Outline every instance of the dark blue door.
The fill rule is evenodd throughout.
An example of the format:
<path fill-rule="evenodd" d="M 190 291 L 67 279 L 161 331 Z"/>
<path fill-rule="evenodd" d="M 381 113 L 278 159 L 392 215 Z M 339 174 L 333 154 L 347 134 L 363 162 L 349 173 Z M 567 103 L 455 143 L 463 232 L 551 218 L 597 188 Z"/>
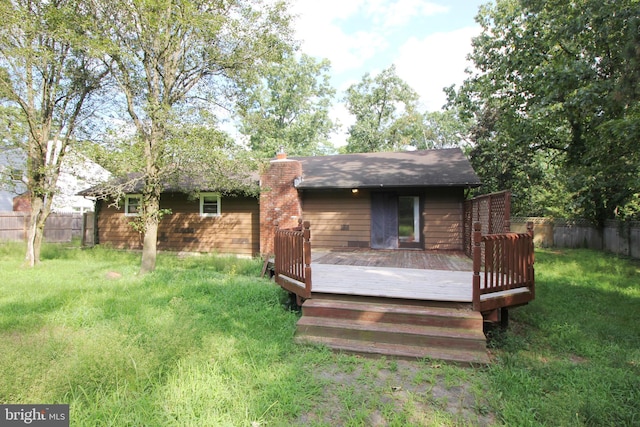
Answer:
<path fill-rule="evenodd" d="M 398 248 L 398 198 L 396 194 L 380 192 L 371 194 L 371 248 L 376 249 L 394 249 Z"/>

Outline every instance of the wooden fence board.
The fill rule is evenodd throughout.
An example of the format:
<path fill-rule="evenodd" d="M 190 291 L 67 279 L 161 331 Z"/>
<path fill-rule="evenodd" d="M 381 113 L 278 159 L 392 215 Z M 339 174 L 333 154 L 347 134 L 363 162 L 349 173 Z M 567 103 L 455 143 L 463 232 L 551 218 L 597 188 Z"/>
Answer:
<path fill-rule="evenodd" d="M 625 223 L 617 221 L 607 221 L 604 228 L 600 231 L 595 225 L 583 220 L 566 220 L 543 218 L 527 218 L 520 217 L 511 219 L 511 230 L 515 232 L 522 232 L 527 221 L 533 221 L 536 236 L 545 236 L 540 240 L 536 239 L 535 243 L 542 247 L 571 248 L 585 248 L 605 251 L 624 256 L 640 259 L 640 222 L 633 222 Z"/>
<path fill-rule="evenodd" d="M 51 213 L 45 224 L 44 237 L 46 242 L 57 243 L 71 242 L 74 237 L 80 237 L 82 230 L 82 215 L 75 213 Z M 29 213 L 25 212 L 0 212 L 0 241 L 22 241 L 26 240 L 29 218 Z"/>

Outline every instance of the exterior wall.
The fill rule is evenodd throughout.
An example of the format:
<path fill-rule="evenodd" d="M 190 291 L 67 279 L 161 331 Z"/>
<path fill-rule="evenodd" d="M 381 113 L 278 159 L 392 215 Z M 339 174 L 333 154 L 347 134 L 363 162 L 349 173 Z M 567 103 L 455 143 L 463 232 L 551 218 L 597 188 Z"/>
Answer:
<path fill-rule="evenodd" d="M 303 218 L 311 222 L 311 238 L 312 246 L 317 248 L 370 247 L 371 229 L 371 199 L 369 191 L 362 190 L 355 194 L 348 190 L 336 190 L 334 191 L 305 191 L 302 196 Z M 422 202 L 422 214 L 423 250 L 463 250 L 463 206 L 464 190 L 460 188 L 441 188 L 431 189 L 427 188 L 412 191 L 404 189 L 395 192 L 400 195 L 420 195 Z"/>
<path fill-rule="evenodd" d="M 461 188 L 437 188 L 435 189 L 425 189 L 423 196 L 423 233 L 425 245 L 423 249 L 430 250 L 450 250 L 463 251 L 463 210 L 464 190 Z"/>
<path fill-rule="evenodd" d="M 165 216 L 160 223 L 158 233 L 158 250 L 201 252 L 214 252 L 253 256 L 259 252 L 259 207 L 256 199 L 248 197 L 221 197 L 221 215 L 217 217 L 201 217 L 199 213 L 199 200 L 190 200 L 185 194 L 169 193 L 161 195 L 160 209 L 172 209 L 172 214 Z M 98 243 L 121 249 L 142 249 L 142 237 L 129 223 L 135 218 L 124 216 L 123 205 L 118 210 L 104 202 L 100 200 L 97 225 L 98 229 Z"/>
<path fill-rule="evenodd" d="M 311 229 L 311 239 L 312 247 L 323 248 L 356 247 L 362 247 L 369 248 L 370 242 L 371 205 L 369 192 L 362 190 L 355 194 L 348 190 L 337 190 L 333 191 L 305 191 L 302 196 L 303 219 L 310 221 Z"/>
<path fill-rule="evenodd" d="M 280 153 L 277 159 L 271 161 L 269 169 L 262 175 L 259 213 L 260 219 L 260 254 L 267 255 L 274 253 L 274 240 L 276 227 L 285 228 L 292 228 L 298 226 L 298 221 L 303 214 L 297 189 L 295 187 L 295 180 L 302 177 L 302 166 L 299 161 L 286 159 L 286 155 Z"/>

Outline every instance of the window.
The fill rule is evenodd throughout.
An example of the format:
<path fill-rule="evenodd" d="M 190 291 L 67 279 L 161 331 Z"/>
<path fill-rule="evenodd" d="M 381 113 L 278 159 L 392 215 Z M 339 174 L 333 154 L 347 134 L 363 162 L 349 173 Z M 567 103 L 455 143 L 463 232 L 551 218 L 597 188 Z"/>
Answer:
<path fill-rule="evenodd" d="M 140 213 L 141 203 L 141 199 L 142 199 L 141 195 L 126 195 L 125 198 L 125 216 L 138 216 Z"/>
<path fill-rule="evenodd" d="M 220 216 L 220 195 L 216 193 L 202 193 L 200 196 L 200 212 L 201 216 Z"/>

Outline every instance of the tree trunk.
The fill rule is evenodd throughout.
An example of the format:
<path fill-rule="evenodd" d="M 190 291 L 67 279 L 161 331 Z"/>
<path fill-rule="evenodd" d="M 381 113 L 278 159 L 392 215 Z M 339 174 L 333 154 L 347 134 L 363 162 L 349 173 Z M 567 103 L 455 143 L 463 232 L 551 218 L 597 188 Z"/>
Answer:
<path fill-rule="evenodd" d="M 144 203 L 144 234 L 141 265 L 140 270 L 140 274 L 144 274 L 155 270 L 157 254 L 157 240 L 159 220 L 159 200 L 160 196 L 157 191 L 158 186 L 153 184 L 150 194 L 143 195 Z"/>
<path fill-rule="evenodd" d="M 44 226 L 47 216 L 44 211 L 44 200 L 40 197 L 36 196 L 31 198 L 31 211 L 29 225 L 27 235 L 27 247 L 25 259 L 25 263 L 29 266 L 32 267 L 40 262 L 41 245 L 43 240 Z"/>

